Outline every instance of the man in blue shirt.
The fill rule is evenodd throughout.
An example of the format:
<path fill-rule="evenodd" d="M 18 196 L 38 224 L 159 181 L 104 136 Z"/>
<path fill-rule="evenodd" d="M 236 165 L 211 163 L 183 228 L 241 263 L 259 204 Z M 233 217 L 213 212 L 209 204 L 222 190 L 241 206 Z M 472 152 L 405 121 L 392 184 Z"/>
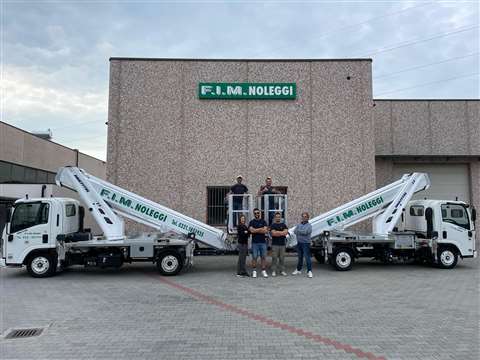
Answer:
<path fill-rule="evenodd" d="M 302 218 L 301 223 L 297 224 L 294 231 L 297 239 L 297 249 L 298 259 L 297 266 L 295 270 L 292 275 L 302 274 L 303 260 L 304 257 L 307 265 L 307 277 L 312 278 L 313 276 L 312 271 L 311 254 L 310 247 L 312 228 L 311 224 L 309 222 L 309 214 L 306 212 L 302 213 Z"/>
<path fill-rule="evenodd" d="M 249 224 L 249 231 L 252 235 L 252 265 L 253 269 L 252 273 L 252 277 L 255 278 L 257 277 L 257 273 L 256 269 L 258 256 L 261 258 L 262 277 L 268 277 L 266 270 L 266 264 L 267 244 L 265 234 L 269 231 L 266 223 L 261 217 L 260 209 L 256 208 L 253 211 L 254 217 Z"/>
<path fill-rule="evenodd" d="M 272 179 L 269 175 L 265 181 L 265 185 L 262 185 L 257 193 L 257 196 L 261 196 L 261 201 L 262 207 L 265 211 L 267 205 L 268 205 L 269 211 L 267 215 L 266 213 L 268 220 L 268 225 L 271 225 L 274 216 L 274 212 L 272 211 L 275 207 L 275 200 L 273 196 L 270 196 L 266 205 L 263 197 L 264 195 L 268 195 L 279 194 L 280 192 L 275 189 L 272 185 Z"/>

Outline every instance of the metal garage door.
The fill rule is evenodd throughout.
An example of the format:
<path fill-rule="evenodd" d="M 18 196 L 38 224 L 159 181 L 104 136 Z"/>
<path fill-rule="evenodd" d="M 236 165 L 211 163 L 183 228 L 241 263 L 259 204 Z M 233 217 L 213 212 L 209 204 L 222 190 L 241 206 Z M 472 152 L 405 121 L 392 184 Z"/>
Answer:
<path fill-rule="evenodd" d="M 457 196 L 459 200 L 470 204 L 470 189 L 468 164 L 410 164 L 396 163 L 394 166 L 394 179 L 398 179 L 403 173 L 418 172 L 424 172 L 428 173 L 431 181 L 431 187 L 427 190 L 419 193 L 413 198 L 422 199 L 425 197 L 433 199 L 450 200 L 455 200 Z"/>

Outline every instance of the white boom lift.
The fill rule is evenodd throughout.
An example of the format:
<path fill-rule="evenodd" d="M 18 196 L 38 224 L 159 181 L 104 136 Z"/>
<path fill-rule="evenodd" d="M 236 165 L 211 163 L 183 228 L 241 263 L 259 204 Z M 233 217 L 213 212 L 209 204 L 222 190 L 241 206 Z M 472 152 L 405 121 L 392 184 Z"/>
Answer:
<path fill-rule="evenodd" d="M 106 240 L 125 240 L 123 219 L 115 215 L 122 216 L 159 230 L 167 228 L 218 249 L 223 249 L 225 245 L 225 233 L 220 230 L 154 202 L 93 176 L 78 168 L 72 167 L 64 167 L 59 170 L 56 177 L 57 185 L 75 190 L 88 208 L 101 228 Z"/>
<path fill-rule="evenodd" d="M 162 274 L 175 275 L 192 263 L 194 246 L 196 241 L 217 249 L 234 250 L 224 232 L 91 175 L 76 167 L 59 168 L 56 179 L 57 185 L 75 190 L 104 233 L 100 236 L 93 236 L 83 225 L 85 209 L 77 200 L 66 198 L 26 198 L 15 201 L 13 215 L 9 213 L 1 244 L 2 256 L 7 266 L 26 266 L 29 273 L 36 278 L 49 276 L 66 267 L 73 265 L 108 267 L 120 267 L 124 262 L 147 261 L 154 262 Z M 429 187 L 430 183 L 428 176 L 422 173 L 405 174 L 400 180 L 309 220 L 312 226 L 312 253 L 318 261 L 323 262 L 327 260 L 339 270 L 349 270 L 357 257 L 370 257 L 389 262 L 395 257 L 436 263 L 445 268 L 454 268 L 459 256 L 463 258 L 476 257 L 475 242 L 475 209 L 460 201 L 433 200 L 410 200 L 415 193 Z M 124 232 L 124 217 L 161 231 L 156 234 L 145 234 L 135 237 L 127 237 Z M 344 230 L 348 227 L 370 218 L 373 220 L 373 233 L 362 233 Z M 295 243 L 295 227 L 289 230 L 289 246 Z M 276 211 L 286 210 L 286 196 L 281 205 Z M 172 231 L 178 235 L 169 235 L 166 230 Z"/>
<path fill-rule="evenodd" d="M 437 263 L 444 268 L 452 268 L 456 265 L 459 255 L 463 258 L 476 257 L 474 223 L 476 216 L 475 208 L 470 212 L 468 204 L 457 201 L 433 200 L 422 200 L 410 201 L 415 193 L 429 188 L 430 182 L 428 175 L 424 173 L 404 174 L 401 179 L 397 181 L 309 220 L 312 227 L 312 253 L 319 262 L 329 261 L 337 270 L 350 270 L 356 257 L 371 257 L 386 262 L 391 262 L 394 258 L 409 259 L 416 259 L 420 261 Z M 364 233 L 345 230 L 346 228 L 372 217 L 373 233 Z M 295 226 L 289 230 L 289 246 L 296 245 Z"/>
<path fill-rule="evenodd" d="M 78 264 L 105 267 L 120 267 L 124 261 L 155 261 L 160 272 L 166 275 L 176 275 L 184 265 L 189 265 L 193 256 L 194 241 L 198 241 L 217 249 L 227 249 L 226 234 L 222 231 L 93 176 L 76 167 L 59 168 L 56 178 L 57 185 L 71 189 L 78 193 L 83 203 L 103 231 L 103 236 L 94 237 L 83 229 L 83 220 L 84 210 L 76 200 L 63 198 L 21 199 L 16 202 L 11 221 L 5 229 L 6 234 L 3 249 L 6 265 L 18 266 L 25 265 L 30 274 L 35 277 L 43 277 L 52 275 L 60 268 Z M 135 238 L 126 238 L 124 231 L 124 222 L 122 218 L 127 218 L 164 232 L 170 230 L 185 236 L 181 238 L 164 235 L 160 236 L 145 235 Z"/>

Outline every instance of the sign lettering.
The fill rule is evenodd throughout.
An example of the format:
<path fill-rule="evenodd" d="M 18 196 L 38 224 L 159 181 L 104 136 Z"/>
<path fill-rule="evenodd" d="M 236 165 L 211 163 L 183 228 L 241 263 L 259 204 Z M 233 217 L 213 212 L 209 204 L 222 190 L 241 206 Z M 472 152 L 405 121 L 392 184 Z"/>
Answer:
<path fill-rule="evenodd" d="M 198 93 L 199 99 L 215 99 L 246 100 L 250 99 L 277 100 L 292 100 L 296 99 L 296 83 L 199 83 Z"/>

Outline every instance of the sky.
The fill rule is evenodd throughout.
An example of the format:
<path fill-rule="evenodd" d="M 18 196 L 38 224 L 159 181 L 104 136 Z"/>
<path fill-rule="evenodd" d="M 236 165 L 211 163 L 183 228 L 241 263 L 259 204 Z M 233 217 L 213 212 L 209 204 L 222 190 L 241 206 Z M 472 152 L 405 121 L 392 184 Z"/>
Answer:
<path fill-rule="evenodd" d="M 109 73 L 109 57 L 197 58 L 286 58 L 373 58 L 373 98 L 420 99 L 478 99 L 480 94 L 479 59 L 479 1 L 342 1 L 234 1 L 93 1 L 46 1 L 0 0 L 0 91 L 0 120 L 28 131 L 52 130 L 54 141 L 104 160 L 106 156 Z"/>

